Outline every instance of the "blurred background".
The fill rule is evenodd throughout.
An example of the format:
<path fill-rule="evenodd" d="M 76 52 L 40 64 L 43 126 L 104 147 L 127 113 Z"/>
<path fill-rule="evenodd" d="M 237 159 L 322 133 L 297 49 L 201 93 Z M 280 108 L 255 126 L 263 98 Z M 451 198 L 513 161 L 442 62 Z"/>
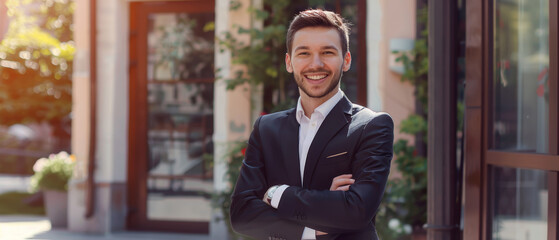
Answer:
<path fill-rule="evenodd" d="M 376 217 L 377 228 L 382 239 L 557 239 L 558 154 L 557 79 L 557 37 L 557 1 L 551 0 L 346 0 L 191 0 L 187 1 L 81 0 L 0 0 L 0 238 L 11 237 L 7 223 L 29 224 L 39 219 L 43 225 L 18 237 L 22 239 L 45 236 L 45 232 L 62 233 L 51 239 L 78 239 L 87 234 L 107 239 L 119 232 L 137 232 L 181 233 L 169 239 L 242 239 L 229 228 L 228 213 L 231 192 L 237 178 L 252 125 L 259 116 L 294 107 L 298 96 L 297 87 L 284 67 L 286 29 L 294 14 L 309 8 L 321 8 L 337 12 L 351 23 L 350 44 L 352 67 L 343 77 L 342 89 L 351 101 L 391 115 L 395 123 L 394 159 L 385 195 Z M 31 222 L 14 216 L 33 216 Z M 139 234 L 137 238 L 163 238 Z"/>

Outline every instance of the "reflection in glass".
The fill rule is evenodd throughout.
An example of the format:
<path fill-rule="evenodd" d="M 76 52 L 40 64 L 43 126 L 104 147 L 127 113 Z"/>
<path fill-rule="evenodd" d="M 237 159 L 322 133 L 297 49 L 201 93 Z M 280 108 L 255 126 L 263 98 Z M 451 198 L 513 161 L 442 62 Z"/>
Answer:
<path fill-rule="evenodd" d="M 214 20 L 214 13 L 187 14 L 183 13 L 163 13 L 149 15 L 148 49 L 148 97 L 148 146 L 147 219 L 158 220 L 187 221 L 209 221 L 211 216 L 210 195 L 213 187 L 211 166 L 209 157 L 213 150 L 213 121 L 214 35 L 213 30 L 207 32 L 205 27 Z"/>
<path fill-rule="evenodd" d="M 547 219 L 548 199 L 547 176 L 546 171 L 499 167 L 492 167 L 491 170 L 493 188 L 491 192 L 492 206 L 492 232 L 491 239 L 498 240 L 508 240 L 543 239 L 547 239 Z"/>
<path fill-rule="evenodd" d="M 548 97 L 549 35 L 549 27 L 548 0 L 494 0 L 494 23 L 493 94 L 493 149 L 543 153 L 548 153 L 548 116 L 549 102 Z"/>

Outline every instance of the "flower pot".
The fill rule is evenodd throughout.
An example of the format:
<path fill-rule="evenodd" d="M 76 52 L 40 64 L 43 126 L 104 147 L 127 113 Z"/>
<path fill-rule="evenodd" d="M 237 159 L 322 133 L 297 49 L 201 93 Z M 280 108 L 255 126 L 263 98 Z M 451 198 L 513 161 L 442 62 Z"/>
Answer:
<path fill-rule="evenodd" d="M 52 190 L 44 190 L 44 196 L 45 208 L 47 216 L 51 223 L 51 228 L 67 228 L 67 218 L 68 193 L 60 191 Z"/>

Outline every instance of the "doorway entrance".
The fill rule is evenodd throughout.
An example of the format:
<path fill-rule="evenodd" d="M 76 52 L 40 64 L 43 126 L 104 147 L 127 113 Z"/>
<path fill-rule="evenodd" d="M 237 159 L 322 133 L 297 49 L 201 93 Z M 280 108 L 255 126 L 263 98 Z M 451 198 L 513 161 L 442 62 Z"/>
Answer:
<path fill-rule="evenodd" d="M 128 181 L 128 202 L 130 210 L 128 217 L 128 228 L 139 230 L 188 232 L 193 233 L 208 233 L 211 214 L 211 194 L 213 186 L 213 168 L 211 163 L 213 125 L 214 47 L 214 1 L 133 2 L 130 6 L 130 99 Z"/>

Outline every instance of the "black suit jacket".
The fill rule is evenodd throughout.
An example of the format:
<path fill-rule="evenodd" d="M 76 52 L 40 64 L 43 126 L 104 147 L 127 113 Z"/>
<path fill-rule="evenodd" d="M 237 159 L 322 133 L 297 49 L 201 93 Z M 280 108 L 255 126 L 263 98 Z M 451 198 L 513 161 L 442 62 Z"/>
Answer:
<path fill-rule="evenodd" d="M 299 126 L 293 109 L 262 116 L 256 121 L 248 143 L 244 162 L 233 194 L 230 212 L 232 226 L 235 231 L 258 239 L 293 239 L 300 240 L 305 226 L 330 234 L 317 239 L 377 239 L 374 223 L 374 217 L 383 195 L 393 153 L 393 121 L 388 114 L 374 112 L 366 108 L 353 104 L 345 96 L 337 104 L 324 120 L 310 146 L 304 172 L 304 178 L 301 182 L 299 166 Z M 284 184 L 291 186 L 284 191 L 277 210 L 262 201 L 263 196 L 270 186 Z M 356 181 L 347 191 L 329 191 L 332 179 L 338 175 L 351 173 Z"/>

